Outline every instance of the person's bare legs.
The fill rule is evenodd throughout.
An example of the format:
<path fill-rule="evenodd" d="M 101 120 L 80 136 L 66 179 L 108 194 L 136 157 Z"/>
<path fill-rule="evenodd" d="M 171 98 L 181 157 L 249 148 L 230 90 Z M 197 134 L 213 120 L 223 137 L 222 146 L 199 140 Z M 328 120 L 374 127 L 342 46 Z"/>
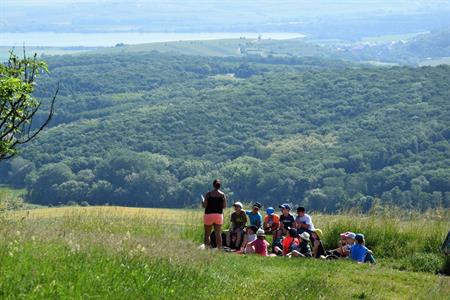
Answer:
<path fill-rule="evenodd" d="M 204 239 L 204 243 L 206 247 L 210 247 L 211 244 L 210 237 L 212 229 L 212 225 L 204 225 L 204 230 L 205 234 Z"/>
<path fill-rule="evenodd" d="M 222 225 L 220 225 L 214 224 L 214 229 L 216 237 L 216 241 L 217 247 L 220 251 L 222 248 L 222 231 L 221 229 Z"/>
<path fill-rule="evenodd" d="M 245 246 L 247 245 L 248 238 L 247 240 L 247 234 L 244 234 L 243 240 L 241 245 L 240 246 L 240 250 L 243 251 L 245 250 Z"/>
<path fill-rule="evenodd" d="M 255 249 L 254 246 L 250 245 L 247 244 L 246 248 L 245 249 L 245 253 L 249 254 L 251 253 L 255 253 Z"/>

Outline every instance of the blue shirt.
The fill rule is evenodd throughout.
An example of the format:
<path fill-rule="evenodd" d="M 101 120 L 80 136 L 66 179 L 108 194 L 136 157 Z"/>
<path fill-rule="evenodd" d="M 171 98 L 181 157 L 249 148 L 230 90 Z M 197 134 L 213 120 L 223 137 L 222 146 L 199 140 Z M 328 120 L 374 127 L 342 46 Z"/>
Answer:
<path fill-rule="evenodd" d="M 357 244 L 352 245 L 350 249 L 350 258 L 353 260 L 360 262 L 365 262 L 365 258 L 367 253 L 369 252 L 368 248 L 361 244 L 355 243 Z"/>
<path fill-rule="evenodd" d="M 259 228 L 263 227 L 262 226 L 262 216 L 259 212 L 255 214 L 251 211 L 246 211 L 247 216 L 249 217 L 249 221 L 250 225 L 253 225 Z"/>

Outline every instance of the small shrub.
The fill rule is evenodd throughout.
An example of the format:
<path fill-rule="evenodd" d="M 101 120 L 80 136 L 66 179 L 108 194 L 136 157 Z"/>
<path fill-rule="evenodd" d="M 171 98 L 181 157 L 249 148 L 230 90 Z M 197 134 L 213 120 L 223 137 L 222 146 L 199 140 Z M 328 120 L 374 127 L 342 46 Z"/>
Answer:
<path fill-rule="evenodd" d="M 441 255 L 432 253 L 415 253 L 411 255 L 400 260 L 398 265 L 396 267 L 401 270 L 404 270 L 420 272 L 427 272 L 434 273 L 438 272 L 441 268 L 443 264 L 443 259 Z"/>

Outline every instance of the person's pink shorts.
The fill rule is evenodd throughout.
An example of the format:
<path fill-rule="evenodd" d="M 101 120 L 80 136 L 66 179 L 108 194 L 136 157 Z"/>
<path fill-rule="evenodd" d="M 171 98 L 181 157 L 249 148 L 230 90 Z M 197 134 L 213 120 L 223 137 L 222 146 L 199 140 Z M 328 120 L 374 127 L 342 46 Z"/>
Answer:
<path fill-rule="evenodd" d="M 204 225 L 223 225 L 223 214 L 214 213 L 212 214 L 204 214 Z"/>

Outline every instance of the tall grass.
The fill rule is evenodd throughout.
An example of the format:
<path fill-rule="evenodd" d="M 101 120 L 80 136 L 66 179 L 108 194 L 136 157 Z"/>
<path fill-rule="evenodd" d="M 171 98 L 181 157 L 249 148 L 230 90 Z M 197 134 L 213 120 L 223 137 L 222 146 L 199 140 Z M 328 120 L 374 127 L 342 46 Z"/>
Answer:
<path fill-rule="evenodd" d="M 0 299 L 29 298 L 41 299 L 58 298 L 72 298 L 79 299 L 92 297 L 113 299 L 184 298 L 206 299 L 269 298 L 279 294 L 281 298 L 302 298 L 306 299 L 331 298 L 442 298 L 450 293 L 450 280 L 427 273 L 399 272 L 392 268 L 403 268 L 402 253 L 412 253 L 417 261 L 428 262 L 438 257 L 438 251 L 434 248 L 438 238 L 449 224 L 445 215 L 419 216 L 410 219 L 397 217 L 394 221 L 388 216 L 340 216 L 312 215 L 317 226 L 323 229 L 327 246 L 333 246 L 340 232 L 352 230 L 365 233 L 369 245 L 381 259 L 381 263 L 375 267 L 366 265 L 362 266 L 345 261 L 329 261 L 255 257 L 196 250 L 203 235 L 202 212 L 194 210 L 175 210 L 104 207 L 70 207 L 16 212 L 2 215 L 0 222 Z M 382 255 L 383 249 L 388 249 L 387 239 L 400 236 L 408 251 L 397 247 Z M 421 241 L 433 227 L 439 232 Z M 231 211 L 226 210 L 227 220 Z"/>

